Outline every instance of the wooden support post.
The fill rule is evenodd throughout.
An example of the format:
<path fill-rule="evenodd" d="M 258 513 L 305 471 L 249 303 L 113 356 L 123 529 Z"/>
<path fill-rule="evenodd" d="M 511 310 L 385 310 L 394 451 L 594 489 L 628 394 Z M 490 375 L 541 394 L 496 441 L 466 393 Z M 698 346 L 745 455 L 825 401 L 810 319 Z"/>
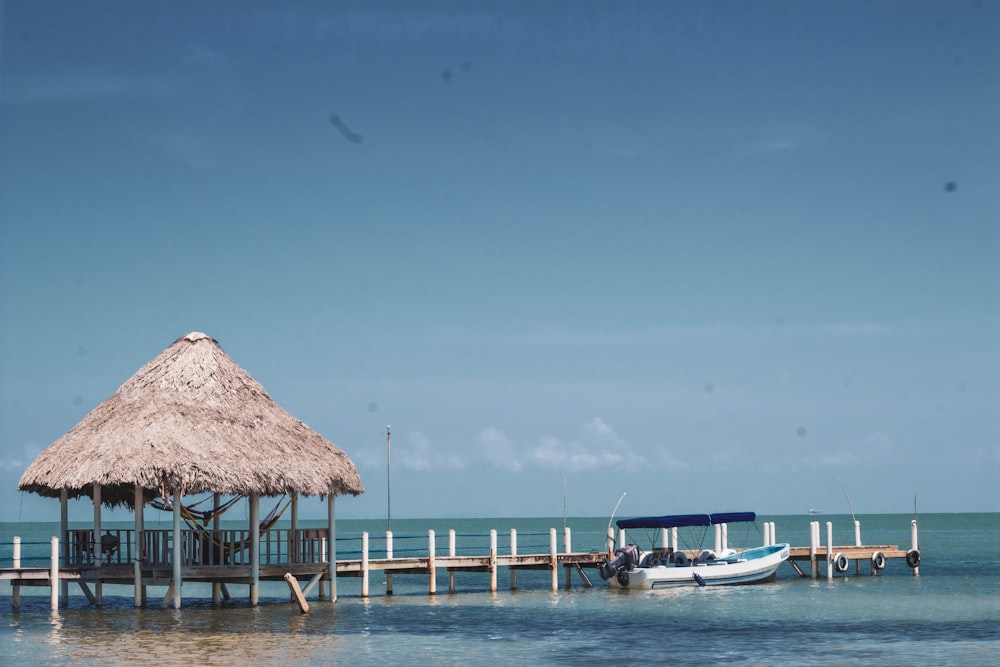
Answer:
<path fill-rule="evenodd" d="M 510 532 L 510 550 L 511 556 L 517 556 L 517 530 L 512 528 Z M 510 590 L 517 590 L 517 571 L 512 566 L 510 569 Z"/>
<path fill-rule="evenodd" d="M 498 543 L 497 536 L 497 532 L 495 529 L 491 529 L 490 534 L 490 551 L 489 555 L 490 585 L 490 593 L 497 593 L 497 547 Z"/>
<path fill-rule="evenodd" d="M 391 530 L 386 532 L 386 559 L 389 560 L 393 559 L 393 534 Z M 393 595 L 393 576 L 391 572 L 386 572 L 386 595 Z"/>
<path fill-rule="evenodd" d="M 68 490 L 64 488 L 60 490 L 60 539 L 62 540 L 63 550 L 64 564 L 70 563 L 70 545 L 68 525 Z M 61 603 L 64 608 L 68 608 L 69 602 L 69 582 L 65 580 L 60 582 L 61 594 Z"/>
<path fill-rule="evenodd" d="M 175 609 L 181 609 L 182 587 L 182 566 L 181 521 L 181 508 L 182 496 L 179 485 L 173 489 L 173 556 L 172 561 L 173 579 L 167 593 L 173 593 L 173 605 Z"/>
<path fill-rule="evenodd" d="M 213 509 L 212 532 L 213 538 L 210 542 L 209 550 L 213 553 L 217 552 L 214 546 L 214 542 L 217 538 L 221 546 L 223 542 L 219 533 L 220 525 L 221 493 L 213 493 Z M 221 604 L 223 583 L 213 581 L 212 586 L 212 600 L 214 605 Z M 220 566 L 223 562 L 221 549 L 218 549 L 218 561 L 213 563 Z"/>
<path fill-rule="evenodd" d="M 91 605 L 96 605 L 96 598 L 94 594 L 90 589 L 85 582 L 81 581 L 77 581 L 78 585 Z"/>
<path fill-rule="evenodd" d="M 551 580 L 551 591 L 558 591 L 558 568 L 556 528 L 550 528 L 550 558 Z"/>
<path fill-rule="evenodd" d="M 299 586 L 297 579 L 290 573 L 285 573 L 284 579 L 288 585 L 291 593 L 300 610 L 301 613 L 305 614 L 309 613 L 310 609 L 309 605 Z"/>
<path fill-rule="evenodd" d="M 259 603 L 260 549 L 259 495 L 255 493 L 251 493 L 249 498 L 250 506 L 250 520 L 251 543 L 250 566 L 250 604 L 255 606 Z"/>
<path fill-rule="evenodd" d="M 101 524 L 101 493 L 102 489 L 100 484 L 94 484 L 92 493 L 93 501 L 94 522 L 92 547 L 94 560 L 94 565 L 99 568 L 103 567 Z M 103 603 L 103 586 L 100 577 L 95 584 L 96 607 L 102 607 Z"/>
<path fill-rule="evenodd" d="M 169 607 L 172 599 L 176 600 L 177 598 L 175 595 L 175 582 L 172 578 L 169 583 L 163 600 L 161 606 L 161 608 L 165 609 Z"/>
<path fill-rule="evenodd" d="M 18 570 L 21 566 L 21 540 L 20 536 L 14 536 L 13 541 L 13 568 Z M 20 608 L 20 584 L 18 579 L 13 579 L 11 583 L 12 587 L 12 609 L 16 610 Z"/>
<path fill-rule="evenodd" d="M 142 550 L 144 525 L 143 520 L 144 497 L 141 485 L 136 484 L 133 497 L 134 511 L 134 542 L 132 550 L 133 570 L 134 607 L 138 608 L 142 606 L 144 600 L 142 574 Z"/>
<path fill-rule="evenodd" d="M 817 557 L 819 533 L 819 521 L 814 521 L 810 523 L 810 548 L 809 546 L 810 574 L 811 578 L 818 578 L 818 568 Z"/>
<path fill-rule="evenodd" d="M 456 535 L 454 529 L 449 529 L 449 557 L 456 557 Z M 455 593 L 455 573 L 453 569 L 449 569 L 449 593 Z"/>
<path fill-rule="evenodd" d="M 361 555 L 361 569 L 362 573 L 361 592 L 362 599 L 367 599 L 369 596 L 369 541 L 367 532 L 362 532 Z"/>
<path fill-rule="evenodd" d="M 571 535 L 571 530 L 569 526 L 564 526 L 564 536 L 563 543 L 564 553 L 568 554 L 572 552 Z M 565 584 L 565 589 L 567 590 L 571 589 L 572 575 L 572 570 L 569 566 L 564 568 L 565 574 L 564 578 Z"/>
<path fill-rule="evenodd" d="M 330 599 L 332 603 L 337 601 L 337 558 L 336 537 L 335 514 L 335 496 L 331 493 L 328 497 L 328 512 L 329 558 Z"/>
<path fill-rule="evenodd" d="M 832 522 L 826 522 L 827 536 L 826 554 L 827 558 L 827 579 L 832 579 L 833 575 L 832 531 Z"/>
<path fill-rule="evenodd" d="M 50 610 L 57 611 L 59 607 L 59 538 L 54 536 L 51 539 L 51 549 L 50 554 L 51 558 L 50 575 L 51 590 L 50 599 Z"/>
<path fill-rule="evenodd" d="M 436 550 L 435 537 L 435 530 L 428 530 L 428 560 L 429 582 L 429 594 L 434 595 L 436 594 L 436 575 L 435 554 Z"/>
<path fill-rule="evenodd" d="M 320 582 L 325 572 L 321 571 L 312 577 L 309 582 L 303 590 L 303 595 L 308 596 L 311 592 L 314 587 Z"/>

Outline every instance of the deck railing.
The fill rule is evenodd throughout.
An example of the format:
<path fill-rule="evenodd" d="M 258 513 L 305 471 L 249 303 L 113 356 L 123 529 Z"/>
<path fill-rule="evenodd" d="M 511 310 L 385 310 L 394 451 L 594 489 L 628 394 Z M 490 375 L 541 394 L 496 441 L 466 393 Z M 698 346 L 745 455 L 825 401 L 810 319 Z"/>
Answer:
<path fill-rule="evenodd" d="M 186 530 L 180 533 L 182 565 L 190 566 L 250 565 L 251 530 L 246 529 Z M 174 535 L 171 529 L 150 529 L 143 531 L 141 544 L 136 549 L 134 529 L 113 529 L 104 532 L 101 538 L 101 560 L 104 565 L 131 564 L 136 557 L 147 567 L 172 567 L 174 559 Z M 260 535 L 260 565 L 307 564 L 325 562 L 327 558 L 327 529 L 301 529 L 273 528 Z M 96 566 L 93 530 L 71 530 L 68 535 L 66 557 L 67 566 L 75 567 Z"/>

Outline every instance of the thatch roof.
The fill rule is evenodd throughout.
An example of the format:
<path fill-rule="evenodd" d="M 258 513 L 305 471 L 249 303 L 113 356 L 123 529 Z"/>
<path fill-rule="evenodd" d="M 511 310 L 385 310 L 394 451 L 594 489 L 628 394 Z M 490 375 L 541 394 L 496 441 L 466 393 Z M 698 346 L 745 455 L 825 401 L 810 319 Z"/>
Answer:
<path fill-rule="evenodd" d="M 136 483 L 153 495 L 169 494 L 178 483 L 185 494 L 208 492 L 269 496 L 295 492 L 305 495 L 361 494 L 364 490 L 356 466 L 342 450 L 281 408 L 255 380 L 229 357 L 212 337 L 196 331 L 180 338 L 142 368 L 65 435 L 46 448 L 26 470 L 17 488 L 56 498 L 64 488 L 70 497 L 91 496 L 94 483 L 102 485 L 102 504 L 132 506 Z"/>

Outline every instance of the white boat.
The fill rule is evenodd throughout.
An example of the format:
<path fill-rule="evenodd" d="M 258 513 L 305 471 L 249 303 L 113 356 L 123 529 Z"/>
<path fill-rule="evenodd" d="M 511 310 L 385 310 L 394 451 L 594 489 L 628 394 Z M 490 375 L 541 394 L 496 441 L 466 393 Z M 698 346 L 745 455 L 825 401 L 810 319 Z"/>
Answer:
<path fill-rule="evenodd" d="M 634 543 L 619 549 L 601 565 L 600 575 L 611 587 L 649 589 L 687 585 L 728 585 L 766 582 L 773 579 L 779 566 L 789 558 L 789 546 L 786 542 L 741 550 L 725 548 L 718 551 L 703 549 L 689 551 L 673 549 L 642 552 Z M 755 521 L 755 514 L 751 512 L 741 512 L 709 515 L 674 515 L 621 520 L 617 522 L 618 530 L 641 529 L 669 529 L 681 527 L 704 526 Z"/>

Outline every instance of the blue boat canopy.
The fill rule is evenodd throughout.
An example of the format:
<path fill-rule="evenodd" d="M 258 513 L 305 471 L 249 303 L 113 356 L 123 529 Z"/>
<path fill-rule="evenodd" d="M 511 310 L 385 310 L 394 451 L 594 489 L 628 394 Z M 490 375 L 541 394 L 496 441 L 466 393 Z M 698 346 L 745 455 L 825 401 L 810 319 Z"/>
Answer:
<path fill-rule="evenodd" d="M 725 523 L 754 522 L 756 516 L 754 512 L 733 512 L 731 513 L 701 514 L 679 515 L 670 515 L 655 517 L 646 517 L 620 520 L 615 523 L 621 529 L 648 528 L 668 528 L 694 526 L 706 526 Z"/>

